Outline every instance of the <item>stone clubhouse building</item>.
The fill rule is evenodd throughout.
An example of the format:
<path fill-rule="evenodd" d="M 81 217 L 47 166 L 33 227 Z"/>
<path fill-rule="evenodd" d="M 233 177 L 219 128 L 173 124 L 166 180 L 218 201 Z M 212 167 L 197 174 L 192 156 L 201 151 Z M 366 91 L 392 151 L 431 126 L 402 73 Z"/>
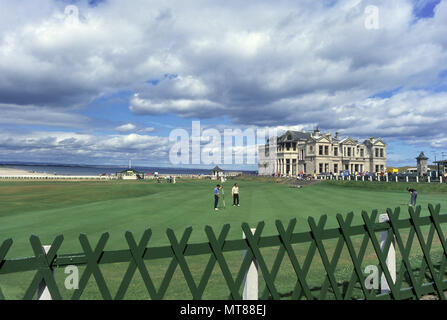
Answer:
<path fill-rule="evenodd" d="M 279 137 L 273 137 L 277 140 L 276 146 L 268 141 L 266 145 L 260 146 L 258 151 L 258 175 L 271 175 L 276 174 L 294 176 L 301 174 L 325 174 L 332 173 L 336 175 L 343 171 L 349 171 L 350 174 L 375 173 L 385 172 L 386 168 L 386 145 L 381 138 L 377 139 L 373 137 L 362 142 L 349 137 L 341 139 L 337 132 L 333 137 L 331 133 L 320 133 L 317 127 L 313 132 L 292 131 L 288 131 Z M 268 150 L 273 146 L 277 150 Z"/>

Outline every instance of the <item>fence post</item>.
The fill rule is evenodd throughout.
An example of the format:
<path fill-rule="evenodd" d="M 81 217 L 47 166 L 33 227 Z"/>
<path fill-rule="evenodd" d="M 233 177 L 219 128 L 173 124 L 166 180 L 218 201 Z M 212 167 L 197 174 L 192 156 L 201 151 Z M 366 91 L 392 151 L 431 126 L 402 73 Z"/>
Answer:
<path fill-rule="evenodd" d="M 406 176 L 406 180 L 407 184 L 409 182 L 409 178 L 410 177 Z"/>
<path fill-rule="evenodd" d="M 395 177 L 395 181 L 398 182 L 398 176 L 396 175 Z"/>
<path fill-rule="evenodd" d="M 254 257 L 252 261 L 248 270 L 245 275 L 244 279 L 243 288 L 243 300 L 258 300 L 258 265 Z M 252 227 L 251 231 L 253 235 L 257 229 L 253 228 Z M 245 234 L 243 231 L 243 239 L 247 239 Z M 244 259 L 247 251 L 245 250 L 243 254 Z"/>
<path fill-rule="evenodd" d="M 428 183 L 431 183 L 431 176 L 428 176 Z"/>
<path fill-rule="evenodd" d="M 389 177 L 387 173 L 386 175 L 386 179 L 385 177 L 387 183 L 388 181 L 389 183 Z"/>
<path fill-rule="evenodd" d="M 362 181 L 365 181 L 365 176 L 362 176 Z"/>
<path fill-rule="evenodd" d="M 394 284 L 396 281 L 396 261 L 395 244 L 395 240 L 393 236 L 386 259 L 386 264 L 390 273 L 392 279 Z M 383 273 L 382 272 L 381 281 L 381 293 L 390 293 L 390 288 Z M 387 239 L 390 235 L 390 231 L 382 231 L 380 237 L 380 245 L 383 252 L 385 244 Z M 385 222 L 390 220 L 387 213 L 379 215 L 379 222 Z"/>
<path fill-rule="evenodd" d="M 416 176 L 416 183 L 419 183 L 419 176 Z"/>
<path fill-rule="evenodd" d="M 443 181 L 443 176 L 440 175 L 440 182 L 442 185 Z"/>
<path fill-rule="evenodd" d="M 37 300 L 52 300 L 52 298 L 48 288 L 44 280 L 42 280 L 38 287 L 37 292 Z M 42 246 L 42 249 L 45 254 L 48 254 L 49 250 L 50 250 L 51 246 Z M 54 275 L 54 269 L 53 271 L 53 277 Z"/>

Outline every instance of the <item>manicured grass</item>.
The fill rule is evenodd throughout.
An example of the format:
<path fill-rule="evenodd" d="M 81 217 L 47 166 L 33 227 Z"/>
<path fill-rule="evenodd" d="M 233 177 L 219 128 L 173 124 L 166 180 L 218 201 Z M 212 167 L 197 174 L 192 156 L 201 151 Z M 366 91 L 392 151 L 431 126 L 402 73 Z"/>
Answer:
<path fill-rule="evenodd" d="M 127 249 L 124 232 L 131 229 L 138 240 L 145 228 L 151 228 L 153 233 L 149 246 L 167 245 L 166 228 L 173 229 L 179 239 L 185 228 L 192 225 L 193 231 L 190 242 L 206 241 L 204 227 L 210 224 L 218 235 L 223 225 L 229 223 L 231 227 L 228 239 L 238 239 L 242 237 L 241 222 L 247 222 L 254 228 L 259 221 L 265 221 L 264 235 L 277 234 L 274 220 L 282 220 L 286 225 L 291 218 L 297 218 L 296 232 L 309 230 L 307 219 L 311 215 L 318 220 L 323 213 L 328 215 L 327 227 L 337 226 L 335 214 L 353 211 L 355 215 L 354 225 L 362 223 L 360 214 L 363 209 L 369 212 L 375 208 L 384 213 L 387 208 L 403 207 L 402 217 L 408 215 L 405 210 L 410 199 L 403 184 L 394 190 L 382 187 L 356 187 L 348 184 L 323 183 L 299 189 L 286 184 L 272 182 L 268 179 L 249 179 L 229 180 L 225 185 L 226 210 L 222 209 L 216 213 L 213 209 L 213 195 L 214 181 L 192 181 L 179 179 L 177 185 L 142 181 L 127 182 L 119 181 L 95 182 L 0 182 L 0 241 L 13 237 L 14 244 L 7 259 L 33 255 L 29 242 L 29 236 L 36 233 L 44 244 L 50 244 L 56 235 L 64 234 L 64 241 L 59 253 L 77 253 L 82 252 L 78 237 L 81 232 L 87 234 L 93 247 L 103 232 L 110 232 L 110 238 L 105 250 Z M 21 274 L 0 276 L 0 285 L 8 298 L 20 298 L 33 274 Z M 114 294 L 126 270 L 128 264 L 101 265 L 107 281 Z M 442 208 L 447 207 L 447 196 L 435 188 L 420 191 L 418 201 L 426 211 L 428 203 L 441 203 Z M 184 278 L 178 268 L 166 297 L 171 299 L 190 298 Z M 209 285 L 213 290 L 205 294 L 205 298 L 224 298 L 229 294 L 217 265 Z M 294 281 L 290 281 L 290 262 L 284 258 L 283 274 L 278 275 L 279 286 L 285 296 L 294 288 Z M 159 284 L 170 261 L 153 261 L 147 266 L 154 275 L 154 282 Z M 187 258 L 196 279 L 200 278 L 209 257 L 202 256 Z M 135 299 L 146 298 L 145 288 L 136 274 L 133 286 L 126 297 Z M 321 285 L 324 274 L 320 260 L 316 258 L 312 268 L 316 286 Z M 241 207 L 231 207 L 231 184 L 239 182 Z M 241 261 L 241 252 L 227 254 L 232 271 L 236 273 Z M 270 268 L 278 248 L 262 249 Z M 85 293 L 84 298 L 100 298 L 94 283 Z M 347 263 L 345 272 L 340 275 L 349 279 L 352 271 Z M 63 270 L 57 270 L 56 277 L 62 285 L 64 276 Z M 298 256 L 304 258 L 307 248 L 297 247 Z M 340 263 L 349 261 L 348 253 L 344 252 Z M 328 247 L 333 249 L 336 241 L 328 241 Z M 69 297 L 71 292 L 64 292 L 64 296 Z"/>

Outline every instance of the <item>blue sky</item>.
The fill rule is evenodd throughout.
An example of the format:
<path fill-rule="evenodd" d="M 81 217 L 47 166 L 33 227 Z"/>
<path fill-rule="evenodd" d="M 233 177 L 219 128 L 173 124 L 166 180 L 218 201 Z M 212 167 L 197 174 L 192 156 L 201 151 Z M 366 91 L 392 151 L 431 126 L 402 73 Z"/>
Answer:
<path fill-rule="evenodd" d="M 233 0 L 222 3 L 203 1 L 150 1 L 136 0 L 129 3 L 117 0 L 89 1 L 42 0 L 38 5 L 30 0 L 15 2 L 0 0 L 0 90 L 0 161 L 29 161 L 101 164 L 126 164 L 129 158 L 139 165 L 171 166 L 168 155 L 172 144 L 168 138 L 173 129 L 191 130 L 192 121 L 200 121 L 203 128 L 227 129 L 268 128 L 311 130 L 317 125 L 324 132 L 335 132 L 361 140 L 371 136 L 382 137 L 388 144 L 388 165 L 413 165 L 419 152 L 423 151 L 433 160 L 447 150 L 447 40 L 447 6 L 444 0 L 322 1 L 237 1 Z M 378 8 L 378 29 L 367 29 L 365 23 L 368 18 L 365 8 L 371 4 Z M 75 6 L 77 16 L 67 14 L 67 5 Z M 255 169 L 252 165 L 235 165 L 234 168 Z"/>

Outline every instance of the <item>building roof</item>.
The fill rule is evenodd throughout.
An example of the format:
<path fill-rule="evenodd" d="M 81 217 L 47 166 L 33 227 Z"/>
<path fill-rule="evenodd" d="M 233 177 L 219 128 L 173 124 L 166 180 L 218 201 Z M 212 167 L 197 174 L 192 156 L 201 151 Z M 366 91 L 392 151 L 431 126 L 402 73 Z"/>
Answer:
<path fill-rule="evenodd" d="M 122 171 L 118 172 L 119 173 L 125 173 L 132 172 L 138 174 L 142 174 L 142 172 L 136 171 L 138 170 L 127 168 L 129 169 L 126 169 Z"/>
<path fill-rule="evenodd" d="M 220 172 L 222 172 L 224 171 L 217 166 L 211 170 L 214 172 L 216 171 Z"/>
<path fill-rule="evenodd" d="M 311 133 L 302 132 L 298 131 L 290 131 L 291 130 L 288 131 L 279 137 L 278 136 L 278 141 L 284 142 L 285 141 L 289 141 L 306 140 L 310 138 L 311 137 Z"/>
<path fill-rule="evenodd" d="M 428 157 L 425 156 L 424 152 L 421 152 L 417 158 L 415 159 L 420 160 L 428 160 Z"/>

